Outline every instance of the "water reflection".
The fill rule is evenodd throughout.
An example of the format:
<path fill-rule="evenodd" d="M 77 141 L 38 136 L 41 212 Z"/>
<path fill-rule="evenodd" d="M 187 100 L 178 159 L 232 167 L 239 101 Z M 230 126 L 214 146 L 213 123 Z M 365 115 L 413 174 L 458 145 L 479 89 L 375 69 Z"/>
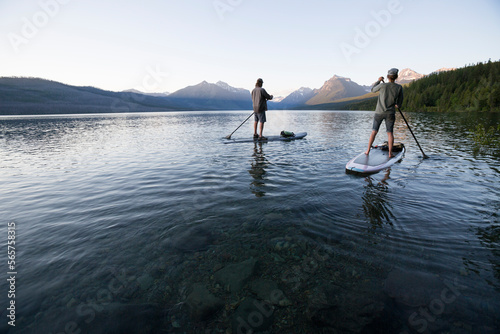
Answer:
<path fill-rule="evenodd" d="M 253 159 L 251 164 L 251 168 L 249 170 L 249 174 L 254 178 L 250 184 L 250 188 L 253 194 L 257 197 L 261 197 L 265 196 L 266 192 L 264 191 L 265 187 L 265 183 L 266 169 L 270 162 L 266 158 L 262 146 L 263 142 L 254 142 L 254 151 L 252 155 Z"/>
<path fill-rule="evenodd" d="M 383 178 L 377 182 L 370 176 L 366 177 L 365 180 L 367 183 L 362 199 L 363 199 L 363 211 L 366 218 L 371 224 L 373 229 L 379 228 L 385 223 L 392 226 L 392 222 L 395 218 L 392 212 L 392 207 L 389 196 L 389 189 L 387 181 L 390 177 L 391 168 L 389 168 L 385 173 Z"/>

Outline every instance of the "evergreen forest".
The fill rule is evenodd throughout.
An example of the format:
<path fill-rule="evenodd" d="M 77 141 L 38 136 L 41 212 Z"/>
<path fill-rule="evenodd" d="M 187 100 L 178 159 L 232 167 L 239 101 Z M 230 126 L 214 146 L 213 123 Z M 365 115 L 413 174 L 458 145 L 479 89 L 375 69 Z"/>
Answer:
<path fill-rule="evenodd" d="M 404 101 L 403 105 L 406 111 L 438 111 L 442 112 L 453 111 L 500 111 L 500 61 L 492 62 L 491 60 L 486 63 L 479 63 L 475 65 L 471 65 L 451 71 L 437 73 L 433 73 L 419 80 L 413 82 L 404 88 Z"/>

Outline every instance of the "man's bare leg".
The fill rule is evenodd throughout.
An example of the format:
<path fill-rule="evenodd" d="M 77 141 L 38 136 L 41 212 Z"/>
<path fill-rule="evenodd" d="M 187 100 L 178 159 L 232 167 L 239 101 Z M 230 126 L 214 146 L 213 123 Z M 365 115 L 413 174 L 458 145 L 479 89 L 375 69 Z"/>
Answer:
<path fill-rule="evenodd" d="M 372 132 L 370 136 L 368 148 L 366 152 L 364 153 L 367 155 L 368 155 L 371 149 L 373 143 L 378 132 L 379 131 L 373 130 L 372 131 Z"/>
<path fill-rule="evenodd" d="M 258 122 L 256 120 L 254 123 L 254 136 L 258 136 L 257 129 Z"/>
<path fill-rule="evenodd" d="M 394 141 L 394 137 L 392 132 L 387 132 L 388 139 L 389 157 L 390 158 L 394 157 L 394 155 L 392 153 Z"/>
<path fill-rule="evenodd" d="M 263 135 L 263 133 L 264 123 L 261 122 L 260 125 L 260 139 Z"/>

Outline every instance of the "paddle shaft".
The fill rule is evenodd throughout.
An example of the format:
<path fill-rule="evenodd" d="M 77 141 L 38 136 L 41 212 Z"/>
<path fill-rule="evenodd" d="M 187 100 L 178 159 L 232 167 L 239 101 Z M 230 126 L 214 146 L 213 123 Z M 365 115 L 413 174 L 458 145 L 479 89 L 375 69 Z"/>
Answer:
<path fill-rule="evenodd" d="M 419 143 L 411 128 L 399 107 L 398 110 L 400 113 L 407 126 L 416 142 L 423 155 L 423 157 L 424 159 L 429 157 L 424 153 L 424 152 Z"/>
<path fill-rule="evenodd" d="M 252 113 L 252 114 L 248 116 L 245 120 L 245 121 L 242 122 L 230 135 L 225 138 L 230 139 L 233 133 L 234 134 L 249 118 L 255 113 Z"/>

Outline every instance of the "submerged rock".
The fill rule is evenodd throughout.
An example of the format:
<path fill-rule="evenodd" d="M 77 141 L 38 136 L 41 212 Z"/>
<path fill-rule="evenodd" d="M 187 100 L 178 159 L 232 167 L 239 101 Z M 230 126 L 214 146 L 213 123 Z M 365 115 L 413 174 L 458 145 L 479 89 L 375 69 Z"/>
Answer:
<path fill-rule="evenodd" d="M 440 297 L 441 293 L 445 287 L 444 283 L 436 276 L 420 272 L 412 272 L 399 269 L 395 269 L 390 272 L 384 283 L 384 292 L 398 303 L 412 307 L 426 306 L 434 299 Z"/>
<path fill-rule="evenodd" d="M 163 310 L 156 305 L 152 304 L 123 304 L 115 303 L 106 306 L 102 314 L 96 317 L 96 322 L 89 325 L 92 330 L 87 332 L 95 333 L 117 333 L 130 332 L 154 333 L 159 330 L 162 322 Z M 102 332 L 94 332 L 94 328 L 100 328 Z"/>
<path fill-rule="evenodd" d="M 16 333 L 90 333 L 101 334 L 124 333 L 138 333 L 151 334 L 160 332 L 162 328 L 163 310 L 155 304 L 124 304 L 115 302 L 102 304 L 97 302 L 88 302 L 79 304 L 75 309 L 68 309 L 64 307 L 47 310 L 37 316 L 35 322 L 25 329 L 16 327 Z"/>
<path fill-rule="evenodd" d="M 217 298 L 207 290 L 203 284 L 195 284 L 192 291 L 187 298 L 186 302 L 190 309 L 192 317 L 196 321 L 201 321 L 206 320 L 223 307 L 224 304 L 221 299 Z"/>
<path fill-rule="evenodd" d="M 231 292 L 236 292 L 240 291 L 242 287 L 246 284 L 250 277 L 254 274 L 257 260 L 253 258 L 247 260 L 236 264 L 230 264 L 216 272 L 214 275 L 216 281 L 224 285 L 224 287 L 228 287 Z"/>
<path fill-rule="evenodd" d="M 154 281 L 154 280 L 150 275 L 146 274 L 145 274 L 138 278 L 137 277 L 137 281 L 141 289 L 142 290 L 146 290 L 153 285 Z"/>
<path fill-rule="evenodd" d="M 270 328 L 274 320 L 274 308 L 270 305 L 262 301 L 257 300 L 253 298 L 247 298 L 239 305 L 234 314 L 232 320 L 232 332 L 236 334 L 247 333 L 255 333 L 264 331 Z"/>
<path fill-rule="evenodd" d="M 258 279 L 251 282 L 250 287 L 253 293 L 254 293 L 261 299 L 265 301 L 274 305 L 284 306 L 288 306 L 292 304 L 290 300 L 286 297 L 281 289 L 279 289 L 277 283 L 267 280 L 262 279 Z"/>
<path fill-rule="evenodd" d="M 324 284 L 313 290 L 308 300 L 308 307 L 306 313 L 309 320 L 319 327 L 329 327 L 344 332 L 351 332 L 358 333 L 380 316 L 384 308 L 384 303 L 373 296 L 360 292 L 351 291 L 335 285 Z"/>
<path fill-rule="evenodd" d="M 212 244 L 215 238 L 211 231 L 209 229 L 202 226 L 196 226 L 185 230 L 176 235 L 175 235 L 174 239 L 171 244 L 174 248 L 183 252 L 193 252 L 205 250 Z"/>

